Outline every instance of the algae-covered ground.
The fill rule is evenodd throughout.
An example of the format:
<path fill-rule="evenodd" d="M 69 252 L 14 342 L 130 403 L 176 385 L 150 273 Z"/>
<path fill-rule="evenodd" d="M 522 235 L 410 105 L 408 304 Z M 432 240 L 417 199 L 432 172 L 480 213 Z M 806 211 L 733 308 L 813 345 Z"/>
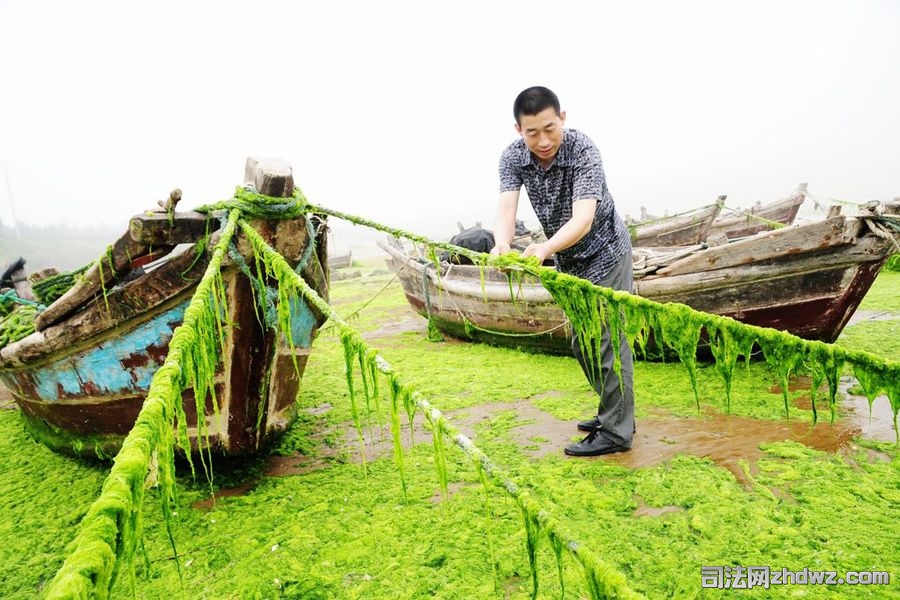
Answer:
<path fill-rule="evenodd" d="M 421 392 L 547 510 L 577 542 L 614 567 L 635 591 L 649 598 L 741 597 L 764 598 L 900 598 L 900 463 L 887 398 L 877 398 L 869 417 L 866 401 L 849 395 L 831 423 L 826 407 L 813 428 L 808 379 L 798 378 L 790 387 L 790 412 L 787 418 L 776 378 L 760 360 L 735 373 L 731 415 L 723 415 L 724 385 L 713 366 L 700 368 L 701 407 L 698 413 L 686 370 L 678 363 L 638 362 L 635 377 L 638 432 L 632 452 L 593 459 L 565 458 L 561 446 L 579 436 L 574 421 L 589 417 L 596 401 L 574 360 L 454 341 L 428 342 L 425 321 L 408 308 L 398 282 L 377 264 L 353 269 L 359 276 L 332 282 L 332 302 L 407 383 Z M 480 484 L 479 474 L 457 447 L 446 444 L 450 488 L 442 498 L 429 433 L 417 417 L 412 432 L 404 430 L 407 497 L 392 455 L 384 398 L 364 421 L 364 450 L 352 422 L 341 347 L 335 330 L 325 327 L 317 340 L 303 379 L 300 418 L 266 457 L 214 463 L 214 499 L 202 474 L 194 481 L 182 464 L 175 527 L 176 561 L 163 522 L 158 491 L 150 489 L 144 502 L 144 554 L 138 558 L 134 593 L 127 574 L 120 575 L 113 598 L 335 598 L 397 599 L 414 598 L 529 598 L 533 593 L 522 513 L 500 486 Z M 110 465 L 58 456 L 28 438 L 16 409 L 0 410 L 0 598 L 36 598 L 59 568 L 83 515 L 96 497 Z M 887 571 L 892 577 L 888 586 L 784 585 L 739 592 L 701 588 L 702 566 L 769 566 L 772 570 Z M 838 343 L 900 359 L 900 273 L 882 273 Z M 539 599 L 564 597 L 587 598 L 579 564 L 564 553 L 561 580 L 552 549 L 543 538 L 537 548 Z"/>

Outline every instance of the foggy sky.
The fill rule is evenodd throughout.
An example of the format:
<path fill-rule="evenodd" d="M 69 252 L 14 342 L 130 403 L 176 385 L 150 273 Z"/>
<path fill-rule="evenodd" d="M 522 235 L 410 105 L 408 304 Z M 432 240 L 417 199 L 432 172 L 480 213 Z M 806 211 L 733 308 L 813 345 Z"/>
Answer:
<path fill-rule="evenodd" d="M 241 181 L 246 156 L 278 156 L 293 165 L 296 184 L 316 203 L 430 235 L 454 232 L 456 221 L 493 223 L 497 195 L 499 153 L 515 136 L 511 102 L 522 88 L 540 83 L 556 90 L 568 115 L 566 125 L 588 133 L 601 150 L 609 186 L 621 214 L 678 212 L 728 195 L 727 206 L 742 207 L 786 196 L 802 181 L 816 196 L 857 202 L 900 196 L 900 79 L 895 72 L 900 60 L 900 4 L 889 0 L 768 2 L 452 2 L 157 2 L 149 3 L 0 0 L 0 221 L 9 226 L 12 206 L 20 223 L 121 224 L 181 187 L 185 209 L 228 197 Z M 534 219 L 525 201 L 519 215 Z"/>

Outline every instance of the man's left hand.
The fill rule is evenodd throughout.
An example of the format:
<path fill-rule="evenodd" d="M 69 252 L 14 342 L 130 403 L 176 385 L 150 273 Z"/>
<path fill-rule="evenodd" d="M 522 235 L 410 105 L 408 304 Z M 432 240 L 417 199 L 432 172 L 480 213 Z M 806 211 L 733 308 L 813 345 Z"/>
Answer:
<path fill-rule="evenodd" d="M 553 250 L 547 242 L 543 242 L 541 243 L 533 243 L 527 246 L 521 255 L 522 258 L 526 258 L 530 256 L 536 256 L 542 264 L 549 256 L 553 254 Z"/>

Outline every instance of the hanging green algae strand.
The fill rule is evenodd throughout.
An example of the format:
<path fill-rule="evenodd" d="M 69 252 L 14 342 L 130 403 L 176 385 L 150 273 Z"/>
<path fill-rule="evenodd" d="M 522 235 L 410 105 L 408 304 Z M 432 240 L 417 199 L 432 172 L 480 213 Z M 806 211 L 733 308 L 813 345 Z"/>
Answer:
<path fill-rule="evenodd" d="M 429 410 L 426 414 L 426 418 L 430 425 L 432 434 L 432 440 L 436 471 L 437 471 L 440 491 L 445 500 L 448 496 L 448 474 L 443 442 L 443 415 L 439 414 L 436 415 Z"/>
<path fill-rule="evenodd" d="M 725 386 L 726 414 L 730 414 L 731 410 L 733 374 L 738 360 L 743 355 L 748 364 L 755 341 L 755 336 L 746 335 L 744 330 L 725 327 L 722 319 L 715 319 L 706 327 L 710 338 L 709 343 L 710 350 L 715 360 L 716 369 L 723 379 Z"/>
<path fill-rule="evenodd" d="M 186 382 L 182 362 L 196 347 L 196 322 L 209 312 L 208 300 L 212 282 L 219 272 L 226 247 L 235 230 L 239 213 L 231 214 L 205 274 L 185 311 L 183 323 L 174 332 L 164 364 L 154 375 L 145 401 L 133 427 L 125 439 L 99 496 L 82 521 L 71 552 L 48 587 L 47 598 L 98 597 L 103 598 L 107 596 L 121 565 L 125 566 L 132 578 L 134 573 L 134 551 L 141 532 L 140 527 L 144 484 L 154 451 L 159 456 L 158 475 L 166 526 L 176 556 L 171 528 L 173 518 L 171 506 L 175 496 L 174 473 L 174 421 L 181 405 L 181 393 Z M 190 458 L 190 446 L 184 449 Z"/>

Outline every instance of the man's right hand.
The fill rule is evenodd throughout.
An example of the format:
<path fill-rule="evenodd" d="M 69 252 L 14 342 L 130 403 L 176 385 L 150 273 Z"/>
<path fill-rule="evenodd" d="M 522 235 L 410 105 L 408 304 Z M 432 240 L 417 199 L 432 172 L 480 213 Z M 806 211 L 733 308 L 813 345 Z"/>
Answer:
<path fill-rule="evenodd" d="M 497 244 L 491 249 L 490 254 L 496 256 L 507 253 L 511 251 L 511 246 L 508 244 Z"/>

